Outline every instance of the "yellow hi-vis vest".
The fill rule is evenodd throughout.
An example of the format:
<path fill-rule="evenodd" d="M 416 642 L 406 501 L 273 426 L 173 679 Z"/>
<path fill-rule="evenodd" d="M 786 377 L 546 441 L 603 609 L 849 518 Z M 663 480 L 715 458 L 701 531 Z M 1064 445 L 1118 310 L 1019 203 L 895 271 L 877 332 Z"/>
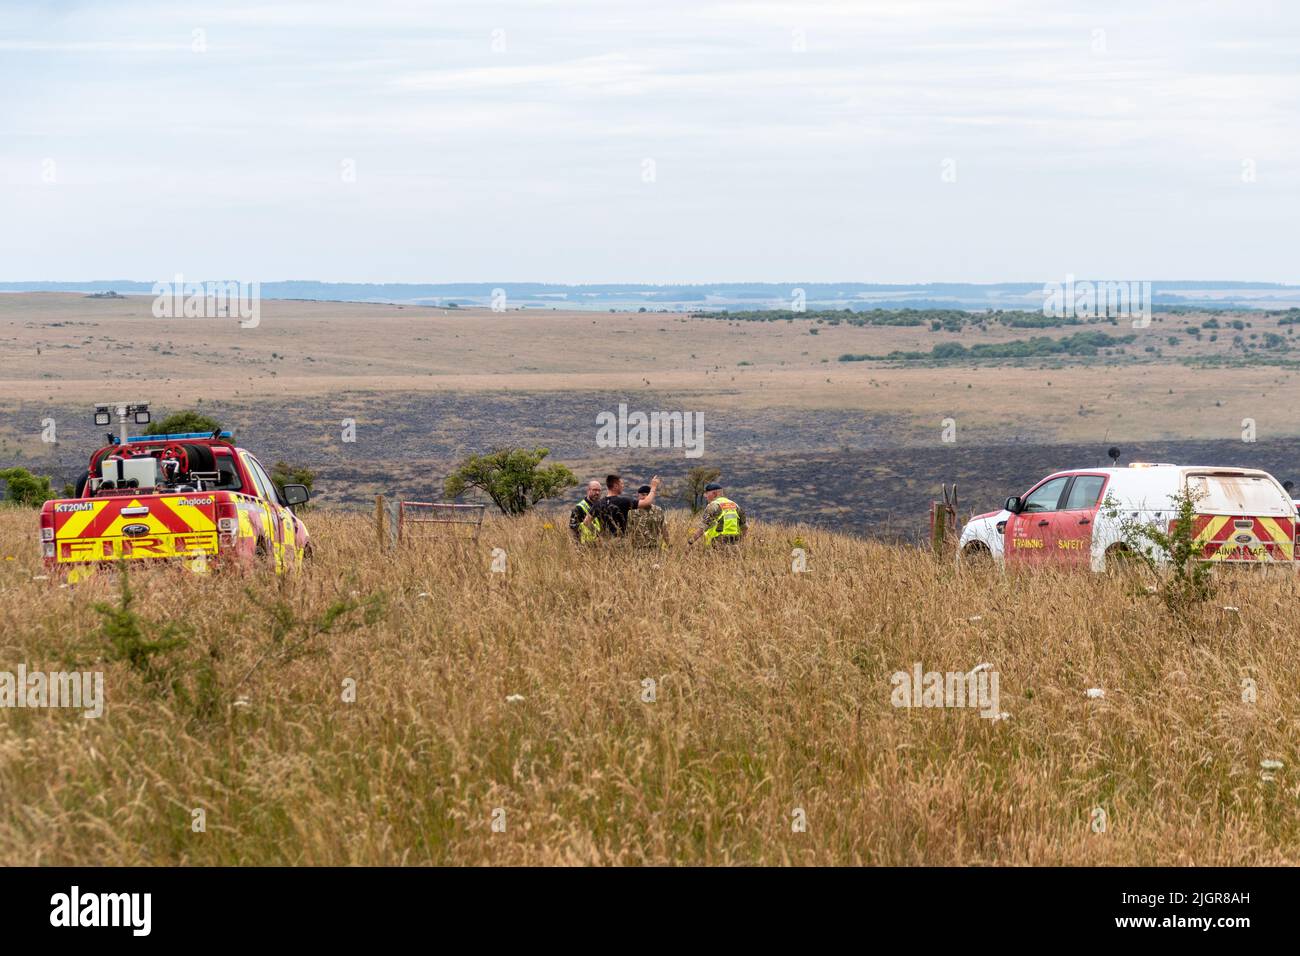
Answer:
<path fill-rule="evenodd" d="M 593 515 L 592 524 L 588 525 L 584 522 L 579 524 L 579 541 L 583 544 L 593 543 L 597 540 L 602 529 L 599 516 Z M 593 514 L 592 507 L 588 499 L 584 498 L 579 501 L 578 506 L 585 514 Z"/>
<path fill-rule="evenodd" d="M 705 532 L 704 536 L 706 545 L 711 544 L 714 538 L 720 537 L 729 538 L 736 538 L 740 536 L 740 529 L 738 511 L 738 507 L 735 502 L 719 494 L 711 504 L 721 506 L 721 512 L 716 520 Z"/>

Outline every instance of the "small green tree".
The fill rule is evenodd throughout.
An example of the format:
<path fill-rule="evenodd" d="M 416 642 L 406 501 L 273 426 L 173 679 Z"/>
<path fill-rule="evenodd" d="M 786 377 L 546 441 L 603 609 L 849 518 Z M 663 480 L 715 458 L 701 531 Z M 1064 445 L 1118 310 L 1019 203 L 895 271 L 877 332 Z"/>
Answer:
<path fill-rule="evenodd" d="M 505 515 L 522 515 L 542 500 L 556 496 L 577 483 L 577 477 L 565 465 L 557 464 L 542 467 L 542 462 L 549 454 L 549 449 L 505 448 L 482 455 L 472 455 L 463 460 L 445 481 L 444 492 L 447 498 L 457 498 L 469 488 L 476 488 L 485 493 Z"/>
<path fill-rule="evenodd" d="M 108 659 L 123 661 L 152 684 L 163 684 L 170 680 L 175 665 L 168 658 L 169 653 L 184 647 L 187 641 L 178 634 L 176 626 L 170 625 L 161 629 L 156 638 L 151 638 L 146 632 L 149 628 L 132 608 L 136 596 L 130 588 L 128 570 L 123 566 L 120 576 L 120 601 L 116 605 L 105 602 L 96 602 L 92 607 L 101 617 L 100 634 L 109 647 Z"/>
<path fill-rule="evenodd" d="M 1184 488 L 1172 496 L 1174 507 L 1172 520 L 1166 529 L 1152 522 L 1140 522 L 1133 518 L 1120 516 L 1117 503 L 1109 495 L 1105 502 L 1107 516 L 1119 522 L 1119 532 L 1126 558 L 1135 559 L 1156 578 L 1159 596 L 1171 612 L 1182 612 L 1209 599 L 1213 592 L 1212 563 L 1204 558 L 1204 545 L 1196 536 L 1195 525 L 1199 496 Z"/>
<path fill-rule="evenodd" d="M 105 660 L 124 662 L 141 677 L 151 692 L 162 697 L 171 696 L 190 716 L 207 719 L 215 716 L 220 710 L 220 685 L 215 663 L 219 652 L 211 646 L 207 654 L 190 663 L 184 654 L 189 642 L 176 623 L 158 625 L 142 619 L 132 607 L 136 597 L 130 587 L 128 569 L 124 565 L 120 570 L 120 598 L 118 603 L 98 602 L 92 605 L 94 611 L 101 616 L 100 635 L 106 645 Z"/>
<path fill-rule="evenodd" d="M 57 498 L 58 494 L 52 489 L 50 477 L 34 475 L 22 467 L 13 467 L 0 472 L 0 480 L 6 485 L 6 500 L 25 507 L 38 507 L 46 501 Z"/>
<path fill-rule="evenodd" d="M 697 466 L 688 471 L 680 497 L 689 508 L 692 514 L 698 514 L 704 507 L 705 502 L 704 495 L 706 485 L 720 477 L 721 471 L 718 467 Z"/>
<path fill-rule="evenodd" d="M 312 470 L 304 466 L 291 465 L 281 460 L 276 462 L 269 475 L 277 485 L 281 487 L 286 484 L 302 484 L 310 491 L 313 489 L 315 474 Z"/>
<path fill-rule="evenodd" d="M 169 414 L 160 420 L 151 422 L 145 429 L 143 434 L 148 435 L 190 433 L 204 432 L 209 434 L 216 431 L 222 427 L 219 422 L 209 416 L 192 409 L 188 409 Z"/>
<path fill-rule="evenodd" d="M 270 476 L 281 492 L 285 484 L 300 484 L 306 486 L 308 493 L 312 491 L 315 477 L 315 473 L 304 466 L 294 466 L 279 459 L 270 472 Z M 301 511 L 309 509 L 311 505 L 299 505 L 296 510 Z"/>

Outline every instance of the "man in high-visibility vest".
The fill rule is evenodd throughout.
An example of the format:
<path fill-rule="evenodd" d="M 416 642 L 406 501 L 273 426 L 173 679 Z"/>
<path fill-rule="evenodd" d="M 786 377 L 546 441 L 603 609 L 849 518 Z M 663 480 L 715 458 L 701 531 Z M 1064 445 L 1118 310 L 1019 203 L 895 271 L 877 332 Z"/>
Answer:
<path fill-rule="evenodd" d="M 588 483 L 585 497 L 578 501 L 571 513 L 569 527 L 576 543 L 583 545 L 591 545 L 598 541 L 602 528 L 600 516 L 600 501 L 602 488 L 599 481 L 594 479 Z"/>
<path fill-rule="evenodd" d="M 706 485 L 705 492 L 706 505 L 701 526 L 692 531 L 688 543 L 692 544 L 703 535 L 706 546 L 724 545 L 734 546 L 742 540 L 746 531 L 746 523 L 745 514 L 738 504 L 723 495 L 722 485 L 715 482 Z"/>

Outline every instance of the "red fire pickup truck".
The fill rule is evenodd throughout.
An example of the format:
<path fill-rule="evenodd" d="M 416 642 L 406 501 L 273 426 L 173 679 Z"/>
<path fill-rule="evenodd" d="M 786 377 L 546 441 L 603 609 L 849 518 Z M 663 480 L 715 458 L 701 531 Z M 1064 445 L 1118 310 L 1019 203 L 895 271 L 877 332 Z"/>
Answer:
<path fill-rule="evenodd" d="M 77 577 L 114 561 L 174 562 L 200 573 L 221 564 L 262 565 L 279 573 L 301 565 L 311 548 L 307 527 L 292 509 L 308 501 L 308 488 L 299 484 L 276 485 L 254 456 L 229 442 L 230 433 L 190 433 L 136 437 L 100 448 L 91 457 L 88 470 L 78 481 L 78 498 L 47 501 L 40 512 L 40 537 L 46 567 L 76 572 Z"/>

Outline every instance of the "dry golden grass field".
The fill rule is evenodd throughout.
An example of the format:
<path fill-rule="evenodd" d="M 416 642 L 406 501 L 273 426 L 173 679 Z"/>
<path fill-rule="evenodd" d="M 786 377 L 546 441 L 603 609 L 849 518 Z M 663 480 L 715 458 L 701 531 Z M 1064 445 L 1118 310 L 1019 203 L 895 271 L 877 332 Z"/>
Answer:
<path fill-rule="evenodd" d="M 118 582 L 108 575 L 69 587 L 41 576 L 32 511 L 0 510 L 0 668 L 104 670 L 107 706 L 99 720 L 70 711 L 0 710 L 0 864 L 1279 864 L 1299 861 L 1300 680 L 1294 576 L 1226 576 L 1212 602 L 1175 620 L 1135 577 L 964 571 L 924 553 L 801 528 L 762 525 L 732 559 L 674 549 L 651 558 L 616 550 L 576 555 L 563 528 L 540 517 L 488 522 L 478 546 L 381 552 L 365 517 L 316 511 L 307 517 L 319 549 L 310 570 L 287 579 L 144 570 L 129 577 L 137 639 L 184 638 L 184 645 L 134 664 L 113 651 L 98 604 L 119 606 Z M 967 671 L 985 662 L 1000 674 L 1000 721 L 970 710 L 892 707 L 890 675 L 920 662 L 926 670 Z M 807 548 L 808 572 L 791 571 L 795 543 Z M 490 572 L 491 548 L 506 550 L 507 572 Z M 1261 778 L 1261 760 L 1282 761 L 1271 782 Z M 1243 678 L 1256 681 L 1257 701 L 1243 701 Z"/>

